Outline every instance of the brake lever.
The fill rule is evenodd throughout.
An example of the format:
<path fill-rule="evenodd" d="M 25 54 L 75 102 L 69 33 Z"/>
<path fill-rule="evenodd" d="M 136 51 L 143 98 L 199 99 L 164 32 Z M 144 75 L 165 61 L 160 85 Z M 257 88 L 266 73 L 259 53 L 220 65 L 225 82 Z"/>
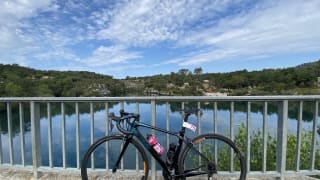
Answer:
<path fill-rule="evenodd" d="M 109 121 L 109 132 L 111 133 L 114 127 L 114 123 L 113 125 L 112 121 Z"/>
<path fill-rule="evenodd" d="M 108 117 L 109 117 L 108 121 L 109 119 L 109 133 L 112 133 L 112 131 L 115 125 L 114 125 L 112 121 L 114 120 L 112 119 L 116 117 L 114 113 L 112 112 L 110 113 L 109 113 Z"/>

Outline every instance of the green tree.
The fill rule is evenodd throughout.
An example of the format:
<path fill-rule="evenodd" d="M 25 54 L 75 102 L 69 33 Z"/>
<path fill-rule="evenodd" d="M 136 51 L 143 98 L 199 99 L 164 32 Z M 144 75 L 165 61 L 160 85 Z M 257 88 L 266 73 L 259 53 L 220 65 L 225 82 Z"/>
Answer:
<path fill-rule="evenodd" d="M 179 75 L 186 75 L 184 76 L 189 75 L 191 74 L 191 71 L 187 69 L 180 69 L 178 72 Z"/>
<path fill-rule="evenodd" d="M 37 88 L 37 92 L 36 96 L 41 96 L 39 97 L 48 96 L 52 96 L 53 93 L 52 92 L 47 84 L 42 83 L 40 84 L 39 84 Z"/>
<path fill-rule="evenodd" d="M 260 129 L 259 129 L 251 135 L 251 140 L 250 144 L 251 152 L 251 156 L 250 167 L 252 171 L 262 171 L 262 152 L 263 148 L 262 133 Z M 312 131 L 303 131 L 301 140 L 302 144 L 301 143 L 300 160 L 300 169 L 306 169 L 310 168 L 310 152 L 312 140 Z M 267 170 L 276 170 L 276 159 L 277 143 L 276 138 L 268 134 L 267 143 L 267 160 L 266 164 Z M 296 148 L 297 144 L 296 140 L 297 138 L 295 134 L 288 134 L 287 146 L 286 169 L 289 170 L 294 170 L 295 166 Z M 235 142 L 242 152 L 246 152 L 246 129 L 244 124 L 240 124 L 239 133 L 235 137 Z M 317 149 L 316 152 L 315 164 L 315 168 L 320 168 L 320 149 Z"/>
<path fill-rule="evenodd" d="M 17 84 L 16 84 L 13 82 L 8 82 L 5 87 L 5 92 L 6 96 L 24 96 L 24 92 L 22 87 Z"/>
<path fill-rule="evenodd" d="M 203 71 L 201 67 L 196 68 L 194 70 L 194 74 L 198 75 L 202 74 L 202 70 Z"/>

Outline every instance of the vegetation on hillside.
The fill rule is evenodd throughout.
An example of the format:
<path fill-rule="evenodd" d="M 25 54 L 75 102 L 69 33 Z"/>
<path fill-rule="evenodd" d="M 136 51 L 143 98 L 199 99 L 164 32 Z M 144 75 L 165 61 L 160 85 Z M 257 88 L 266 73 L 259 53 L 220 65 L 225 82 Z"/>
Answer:
<path fill-rule="evenodd" d="M 180 69 L 179 71 L 164 75 L 163 74 L 146 77 L 128 77 L 122 80 L 114 79 L 110 76 L 102 75 L 90 72 L 80 71 L 42 71 L 15 65 L 4 65 L 0 64 L 0 96 L 6 97 L 13 96 L 53 96 L 57 97 L 66 96 L 117 96 L 140 95 L 203 95 L 211 93 L 224 93 L 230 95 L 278 95 L 285 94 L 289 95 L 300 94 L 320 94 L 320 60 L 315 62 L 301 65 L 296 67 L 281 69 L 267 69 L 260 71 L 255 71 L 249 72 L 245 70 L 226 73 L 203 73 L 201 67 L 193 69 L 193 72 L 187 69 Z"/>
<path fill-rule="evenodd" d="M 23 96 L 27 97 L 34 96 L 56 96 L 54 97 L 72 96 L 76 97 L 83 96 L 121 96 L 124 92 L 124 85 L 121 81 L 113 79 L 112 77 L 108 76 L 101 75 L 90 72 L 79 71 L 69 71 L 65 72 L 61 71 L 43 71 L 17 66 L 19 65 L 0 65 L 0 96 L 17 96 L 19 97 Z"/>
<path fill-rule="evenodd" d="M 320 75 L 320 61 L 301 65 L 296 67 L 281 69 L 267 69 L 260 71 L 255 71 L 249 72 L 246 70 L 238 71 L 227 73 L 207 73 L 203 74 L 201 68 L 196 68 L 193 73 L 186 69 L 181 69 L 176 73 L 172 73 L 168 75 L 157 75 L 149 77 L 137 78 L 141 81 L 144 81 L 146 87 L 155 89 L 160 92 L 168 92 L 169 94 L 180 95 L 200 95 L 209 92 L 222 92 L 231 95 L 278 95 L 285 94 L 289 95 L 300 94 L 320 94 L 318 78 Z"/>

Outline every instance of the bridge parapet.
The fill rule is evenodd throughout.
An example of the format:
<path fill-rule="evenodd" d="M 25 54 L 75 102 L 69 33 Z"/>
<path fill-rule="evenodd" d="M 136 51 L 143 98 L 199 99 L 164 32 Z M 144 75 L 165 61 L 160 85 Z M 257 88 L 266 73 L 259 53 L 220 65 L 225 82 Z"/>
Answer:
<path fill-rule="evenodd" d="M 249 176 L 259 176 L 263 177 L 272 176 L 283 178 L 292 175 L 320 175 L 319 144 L 319 137 L 317 130 L 319 115 L 319 106 L 320 96 L 225 96 L 221 97 L 203 96 L 154 96 L 150 97 L 61 97 L 57 98 L 51 97 L 24 97 L 0 98 L 1 112 L 5 113 L 5 118 L 0 119 L 1 123 L 7 126 L 0 137 L 0 168 L 7 167 L 32 170 L 34 178 L 40 177 L 39 172 L 43 171 L 70 170 L 79 172 L 83 152 L 87 147 L 82 146 L 81 125 L 82 121 L 81 104 L 87 104 L 87 112 L 89 123 L 90 144 L 95 140 L 95 124 L 99 119 L 105 122 L 104 135 L 108 135 L 110 130 L 108 114 L 111 110 L 127 108 L 138 113 L 146 110 L 153 124 L 158 124 L 157 116 L 160 111 L 164 111 L 161 119 L 169 131 L 170 120 L 173 107 L 185 108 L 192 106 L 207 111 L 209 106 L 211 116 L 210 120 L 212 124 L 211 132 L 218 133 L 219 111 L 225 110 L 229 114 L 227 120 L 227 135 L 234 140 L 239 127 L 235 110 L 240 107 L 240 111 L 245 112 L 245 119 L 241 122 L 245 124 L 246 132 L 244 150 Z M 260 117 L 262 133 L 261 160 L 261 170 L 257 171 L 252 168 L 252 144 L 252 133 L 257 127 L 252 125 L 257 124 L 251 115 L 262 113 Z M 276 114 L 275 132 L 276 146 L 276 168 L 271 170 L 266 166 L 271 159 L 268 156 L 269 121 L 271 108 Z M 306 114 L 312 114 L 309 121 L 311 136 L 311 143 L 309 149 L 309 161 L 308 168 L 301 168 L 303 161 L 301 157 L 303 145 L 302 138 L 303 128 L 302 124 Z M 61 149 L 60 165 L 56 166 L 54 162 L 59 157 L 54 157 L 55 135 L 53 128 L 58 125 L 52 120 L 59 115 L 61 132 L 59 136 Z M 288 134 L 295 134 L 296 139 L 294 169 L 288 169 L 287 165 L 288 143 Z M 67 137 L 71 135 L 67 128 L 70 118 L 74 121 L 74 147 L 67 146 Z M 293 133 L 289 127 L 294 127 L 289 123 L 290 113 L 296 109 L 296 131 Z M 153 179 L 158 175 L 155 161 L 151 159 L 151 176 Z M 202 132 L 201 123 L 201 114 L 198 114 L 198 133 Z M 30 125 L 29 130 L 30 140 L 26 142 L 26 124 Z M 75 154 L 73 158 L 68 157 L 69 148 L 74 149 Z M 96 111 L 102 112 L 103 117 L 97 117 Z M 71 106 L 74 110 L 71 115 L 67 111 Z M 139 170 L 138 159 L 137 157 L 135 170 Z M 42 141 L 47 141 L 47 149 L 42 145 Z M 169 147 L 169 136 L 166 136 L 166 143 Z M 257 104 L 263 108 L 256 112 Z M 14 130 L 16 120 L 18 124 L 18 130 Z M 52 114 L 57 112 L 57 103 L 59 107 L 59 114 Z M 45 122 L 46 127 L 42 126 L 42 118 Z M 31 156 L 27 151 L 28 146 L 31 150 Z M 70 161 L 75 162 L 74 166 L 70 165 Z M 28 156 L 32 159 L 28 164 Z M 99 103 L 99 110 L 95 109 Z M 141 109 L 142 104 L 146 109 Z M 108 164 L 108 156 L 105 163 Z M 19 134 L 15 137 L 14 133 Z"/>

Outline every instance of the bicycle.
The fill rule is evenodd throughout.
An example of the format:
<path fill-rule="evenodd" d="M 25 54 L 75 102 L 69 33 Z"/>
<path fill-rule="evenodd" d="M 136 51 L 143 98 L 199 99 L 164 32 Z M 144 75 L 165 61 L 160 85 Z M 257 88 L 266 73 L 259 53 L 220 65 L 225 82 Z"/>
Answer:
<path fill-rule="evenodd" d="M 149 163 L 146 151 L 147 150 L 163 169 L 162 174 L 164 179 L 168 180 L 173 179 L 185 179 L 189 177 L 200 176 L 204 176 L 209 179 L 215 178 L 218 179 L 225 179 L 224 172 L 220 173 L 220 169 L 218 161 L 218 151 L 223 147 L 225 151 L 229 149 L 229 160 L 233 159 L 231 162 L 235 165 L 234 160 L 238 160 L 239 173 L 235 173 L 240 180 L 244 180 L 246 177 L 246 167 L 244 158 L 237 146 L 228 138 L 218 134 L 209 133 L 200 135 L 192 139 L 188 138 L 185 134 L 188 127 L 194 130 L 192 125 L 188 123 L 188 119 L 191 114 L 197 114 L 199 110 L 195 110 L 183 110 L 184 116 L 183 124 L 180 131 L 176 132 L 170 131 L 140 122 L 140 114 L 128 113 L 120 109 L 120 117 L 114 115 L 114 113 L 110 113 L 109 117 L 116 122 L 117 129 L 122 133 L 103 137 L 91 145 L 87 151 L 83 159 L 81 169 L 81 175 L 83 180 L 87 180 L 88 178 L 87 170 L 90 163 L 90 159 L 94 158 L 94 153 L 98 147 L 102 147 L 103 151 L 112 151 L 112 162 L 106 165 L 106 169 L 112 169 L 112 173 L 108 173 L 107 179 L 115 179 L 122 175 L 117 175 L 121 161 L 127 159 L 126 153 L 136 149 L 136 151 L 139 155 L 139 165 L 143 165 L 143 170 L 138 170 L 134 171 L 135 176 L 139 176 L 137 179 L 147 180 L 149 172 Z M 139 130 L 139 127 L 144 127 L 172 135 L 178 138 L 177 144 L 171 142 L 166 160 L 163 160 L 159 154 L 159 149 L 155 149 L 153 145 L 151 145 L 149 139 L 144 137 Z M 126 178 L 129 179 L 133 179 L 132 175 Z M 109 149 L 114 149 L 119 148 L 119 151 Z M 102 146 L 103 142 L 107 145 Z M 126 128 L 124 127 L 126 122 Z"/>

